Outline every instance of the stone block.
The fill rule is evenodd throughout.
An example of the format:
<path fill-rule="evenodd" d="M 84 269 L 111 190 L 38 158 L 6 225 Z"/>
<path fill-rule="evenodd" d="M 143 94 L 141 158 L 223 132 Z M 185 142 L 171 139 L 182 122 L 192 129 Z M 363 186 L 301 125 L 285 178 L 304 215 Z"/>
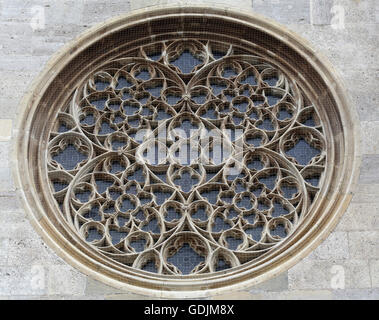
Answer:
<path fill-rule="evenodd" d="M 362 121 L 361 124 L 361 143 L 362 153 L 365 154 L 379 154 L 379 121 Z"/>
<path fill-rule="evenodd" d="M 379 230 L 379 202 L 367 203 L 355 202 L 351 202 L 336 228 L 336 230 L 343 231 L 356 231 Z"/>
<path fill-rule="evenodd" d="M 265 296 L 264 295 L 264 299 L 273 300 L 331 300 L 332 298 L 332 292 L 329 290 L 293 290 L 289 291 L 279 292 L 274 292 L 270 293 Z"/>
<path fill-rule="evenodd" d="M 49 56 L 61 49 L 65 43 L 59 39 L 58 41 L 45 41 L 47 40 L 41 37 L 33 37 L 32 40 L 31 50 L 31 54 L 34 56 Z"/>
<path fill-rule="evenodd" d="M 330 236 L 309 255 L 309 259 L 329 260 L 330 259 L 339 259 L 341 260 L 349 258 L 349 247 L 347 233 L 345 232 L 334 232 L 329 235 Z"/>
<path fill-rule="evenodd" d="M 331 267 L 329 263 L 324 261 L 313 261 L 307 258 L 297 264 L 288 271 L 289 290 L 310 289 L 330 289 L 330 276 L 331 278 L 330 269 Z"/>
<path fill-rule="evenodd" d="M 7 148 L 7 151 L 4 150 L 5 145 L 4 145 L 3 141 L 9 141 L 12 135 L 12 119 L 0 119 L 0 153 L 0 157 L 3 158 L 6 156 L 8 158 L 9 154 L 9 145 L 5 148 Z M 6 153 L 2 154 L 1 153 L 5 152 Z M 7 160 L 8 163 L 8 159 Z"/>
<path fill-rule="evenodd" d="M 46 28 L 54 27 L 58 25 L 64 26 L 69 25 L 80 25 L 83 14 L 85 3 L 91 4 L 95 1 L 84 1 L 67 0 L 63 1 L 50 1 L 49 4 L 44 6 L 45 12 Z"/>
<path fill-rule="evenodd" d="M 370 263 L 370 271 L 372 286 L 374 288 L 379 288 L 379 260 L 377 259 L 375 260 L 371 260 Z"/>
<path fill-rule="evenodd" d="M 345 277 L 346 277 L 345 282 L 346 288 L 370 288 L 371 286 L 369 267 L 367 260 L 350 260 L 345 264 L 341 263 L 342 267 L 346 268 Z"/>
<path fill-rule="evenodd" d="M 372 259 L 379 258 L 379 231 L 354 231 L 349 233 L 349 244 L 350 254 L 351 258 L 356 259 Z"/>
<path fill-rule="evenodd" d="M 10 143 L 8 142 L 0 141 L 0 164 L 0 168 L 5 168 L 9 167 L 9 163 L 10 147 Z M 5 129 L 3 133 L 1 127 L 0 128 L 0 139 L 1 141 L 2 134 L 4 134 L 4 138 L 6 138 L 6 135 L 10 134 L 11 128 L 10 130 L 6 128 Z M 1 126 L 1 124 L 2 122 L 0 118 L 0 126 Z"/>
<path fill-rule="evenodd" d="M 356 187 L 354 191 L 354 194 L 352 198 L 351 203 L 364 204 L 371 205 L 369 204 L 374 204 L 379 202 L 379 183 L 367 184 L 363 184 L 359 183 Z"/>
<path fill-rule="evenodd" d="M 352 232 L 349 232 L 349 245 L 350 255 L 352 259 L 375 259 L 379 258 L 379 231 L 356 231 Z"/>
<path fill-rule="evenodd" d="M 376 11 L 379 3 L 375 0 L 335 0 L 334 3 L 335 6 L 340 6 L 344 9 L 345 17 L 345 22 L 348 23 L 358 23 L 356 24 L 362 23 L 371 24 L 376 23 Z"/>
<path fill-rule="evenodd" d="M 8 300 L 14 301 L 23 300 L 37 301 L 42 300 L 48 300 L 48 296 L 44 295 L 36 295 L 32 296 L 24 295 L 11 295 L 13 296 L 8 296 L 7 299 Z M 0 297 L 1 300 L 3 298 L 1 297 Z"/>
<path fill-rule="evenodd" d="M 0 58 L 0 70 L 9 72 L 9 71 L 31 73 L 34 78 L 40 71 L 41 71 L 48 60 L 50 56 L 42 56 L 20 55 L 2 55 Z"/>
<path fill-rule="evenodd" d="M 5 118 L 14 119 L 16 118 L 17 111 L 20 99 L 19 97 L 2 97 L 4 96 L 0 97 L 0 115 Z"/>
<path fill-rule="evenodd" d="M 251 293 L 253 294 L 257 292 L 266 291 L 270 292 L 273 291 L 278 292 L 288 290 L 288 272 L 286 271 L 281 273 L 273 278 L 259 284 L 255 286 L 251 287 L 250 292 Z"/>
<path fill-rule="evenodd" d="M 15 190 L 15 188 L 13 180 L 12 173 L 10 168 L 1 168 L 0 166 L 0 196 L 8 193 L 9 192 L 14 192 Z"/>
<path fill-rule="evenodd" d="M 379 290 L 377 289 L 348 289 L 346 290 L 334 290 L 332 293 L 334 301 L 335 300 L 378 300 L 379 298 Z"/>
<path fill-rule="evenodd" d="M 51 296 L 47 296 L 46 299 L 49 300 L 81 300 L 79 301 L 86 300 L 103 300 L 105 299 L 104 296 L 99 295 L 101 296 L 83 295 L 74 295 L 76 296 L 70 295 L 55 295 Z"/>
<path fill-rule="evenodd" d="M 51 249 L 47 247 L 41 239 L 30 239 L 26 238 L 22 239 L 17 239 L 10 238 L 8 246 L 8 259 L 7 261 L 8 265 L 45 265 L 47 260 L 51 264 L 61 265 L 65 264 L 62 259 L 57 256 Z"/>
<path fill-rule="evenodd" d="M 146 296 L 130 293 L 124 293 L 122 294 L 115 294 L 105 295 L 105 300 L 161 300 L 158 298 L 154 298 Z"/>
<path fill-rule="evenodd" d="M 253 0 L 252 3 L 253 10 L 258 13 L 262 14 L 280 23 L 284 23 L 285 24 L 289 23 L 308 24 L 310 23 L 310 1 L 283 0 L 274 0 L 270 1 L 258 0 Z"/>
<path fill-rule="evenodd" d="M 24 218 L 22 213 L 14 212 L 0 212 L 0 234 L 5 237 L 16 240 L 29 239 L 39 239 L 39 237 L 28 221 L 28 220 Z"/>
<path fill-rule="evenodd" d="M 1 37 L 4 39 L 8 39 L 8 44 L 13 46 L 7 48 L 12 50 L 16 50 L 13 52 L 19 52 L 20 48 L 25 48 L 24 43 L 30 44 L 30 39 L 33 35 L 33 30 L 30 24 L 29 19 L 23 22 L 15 21 L 6 21 L 5 19 L 1 19 L 0 21 Z M 16 39 L 24 39 L 23 43 L 18 43 Z M 18 53 L 22 55 L 22 52 Z M 6 48 L 6 44 L 4 47 Z"/>
<path fill-rule="evenodd" d="M 217 5 L 222 7 L 226 7 L 230 6 L 230 1 L 226 0 L 213 0 L 205 2 L 200 0 L 194 0 L 190 1 L 186 0 L 140 0 L 142 1 L 134 0 L 130 0 L 130 10 L 135 10 L 154 6 L 163 5 L 180 5 L 184 4 L 203 5 Z M 238 0 L 233 2 L 233 8 L 237 9 L 240 8 L 244 8 L 244 10 L 251 10 L 251 6 L 254 5 L 254 0 Z"/>
<path fill-rule="evenodd" d="M 45 295 L 47 293 L 46 288 L 46 276 L 44 268 L 35 268 L 32 266 L 23 265 L 19 266 L 0 266 L 0 296 L 28 296 L 28 297 Z"/>
<path fill-rule="evenodd" d="M 16 219 L 20 219 L 25 218 L 25 213 L 23 210 L 20 199 L 15 195 L 11 195 L 13 196 L 0 197 L 0 216 L 4 215 L 2 214 L 11 212 L 11 216 L 15 217 Z M 0 221 L 4 221 L 1 217 Z M 12 220 L 15 221 L 17 220 Z"/>
<path fill-rule="evenodd" d="M 21 233 L 21 231 L 24 231 L 26 235 L 30 234 L 26 231 L 28 230 L 32 230 L 31 226 L 29 224 L 26 220 L 25 212 L 21 210 L 12 210 L 5 207 L 4 209 L 0 210 L 0 222 L 3 227 L 2 231 L 4 231 L 3 235 L 12 236 L 12 234 L 8 232 L 6 232 L 5 228 L 12 228 L 12 231 L 16 231 L 16 230 Z M 13 238 L 17 238 L 17 234 L 13 234 Z M 0 197 L 0 200 L 4 198 L 10 198 L 8 197 Z M 18 231 L 19 227 L 21 229 Z"/>
<path fill-rule="evenodd" d="M 93 25 L 102 22 L 107 19 L 129 12 L 131 9 L 131 5 L 129 1 L 122 1 L 112 0 L 108 1 L 100 0 L 95 0 L 84 2 L 83 13 L 81 24 Z M 140 2 L 144 3 L 144 1 L 130 1 L 133 2 Z"/>
<path fill-rule="evenodd" d="M 362 73 L 362 64 L 355 64 L 348 68 L 339 68 L 339 73 L 345 79 L 345 84 L 348 88 L 349 94 L 353 96 L 353 97 L 358 96 L 360 99 L 356 105 L 359 116 L 362 121 L 377 121 L 373 117 L 372 119 L 370 114 L 363 114 L 360 108 L 365 101 L 363 99 L 367 92 L 371 92 L 369 96 L 376 100 L 378 96 L 377 92 L 373 89 L 378 86 L 379 80 L 378 78 L 379 72 L 372 64 L 367 63 L 365 66 L 365 71 Z M 346 37 L 346 41 L 355 41 L 356 47 L 360 48 L 366 56 L 366 58 L 372 59 L 378 55 L 378 49 L 360 41 L 354 40 L 354 38 Z M 375 43 L 379 41 L 379 36 L 372 37 L 368 35 L 369 41 Z M 352 31 L 357 33 L 361 31 L 367 33 L 367 30 L 359 30 Z M 361 81 L 357 81 L 358 78 Z M 350 85 L 354 83 L 354 86 Z"/>
<path fill-rule="evenodd" d="M 36 5 L 36 1 L 27 1 L 15 0 L 13 1 L 2 1 L 1 6 L 1 14 L 2 20 L 9 21 L 14 21 L 21 22 L 29 20 L 31 17 L 31 9 L 33 5 Z"/>
<path fill-rule="evenodd" d="M 13 108 L 15 113 L 18 108 L 18 103 L 24 95 L 27 89 L 32 81 L 34 75 L 29 72 L 24 72 L 4 71 L 0 70 L 0 77 L 8 79 L 0 84 L 0 89 L 2 93 L 2 99 L 8 99 L 4 102 L 8 105 L 8 108 Z M 9 102 L 15 99 L 18 100 L 16 104 Z M 6 115 L 0 114 L 5 120 Z"/>
<path fill-rule="evenodd" d="M 235 292 L 231 292 L 219 295 L 212 296 L 211 299 L 212 300 L 251 300 L 253 299 L 253 295 L 251 293 L 244 291 L 237 291 Z"/>
<path fill-rule="evenodd" d="M 358 182 L 361 184 L 377 184 L 379 180 L 379 155 L 363 155 L 362 159 L 362 163 L 360 169 L 360 174 Z"/>
<path fill-rule="evenodd" d="M 84 295 L 85 288 L 86 284 L 86 276 L 82 274 L 66 264 L 60 265 L 54 265 L 48 266 L 48 295 L 64 295 L 77 296 Z"/>
<path fill-rule="evenodd" d="M 354 86 L 349 85 L 349 91 L 358 89 L 366 91 L 368 86 L 375 86 L 376 79 L 372 75 L 378 74 L 375 67 L 378 48 L 376 44 L 379 38 L 377 32 L 375 32 L 375 25 L 363 24 L 346 24 L 343 30 L 334 29 L 330 26 L 311 26 L 302 24 L 298 24 L 291 22 L 287 26 L 292 30 L 306 39 L 311 43 L 313 48 L 320 51 L 329 59 L 340 74 L 347 77 L 344 79 L 347 85 L 354 83 Z M 365 79 L 365 83 L 359 83 L 358 79 Z M 349 61 L 349 68 L 346 67 L 346 61 Z M 366 72 L 361 72 L 363 67 Z M 360 36 L 365 33 L 365 37 Z"/>
<path fill-rule="evenodd" d="M 8 252 L 9 240 L 8 238 L 0 238 L 0 266 L 4 266 L 7 265 Z"/>
<path fill-rule="evenodd" d="M 114 288 L 96 280 L 91 278 L 92 277 L 87 277 L 86 281 L 86 285 L 85 294 L 90 296 L 105 295 L 113 295 L 126 293 L 121 290 L 116 288 Z"/>
<path fill-rule="evenodd" d="M 307 258 L 289 270 L 289 290 L 311 290 L 326 289 L 331 290 L 336 287 L 336 283 L 343 288 L 368 288 L 371 286 L 370 282 L 368 262 L 367 260 L 313 260 Z"/>
<path fill-rule="evenodd" d="M 332 12 L 333 0 L 310 0 L 310 23 L 313 25 L 329 25 L 331 24 L 332 16 Z"/>
<path fill-rule="evenodd" d="M 379 110 L 378 106 L 379 96 L 379 92 L 375 91 L 371 91 L 368 95 L 366 90 L 361 90 L 359 91 L 353 87 L 350 91 L 351 99 L 355 106 L 358 113 L 359 119 L 363 121 L 379 121 Z M 375 81 L 372 82 L 376 83 Z"/>

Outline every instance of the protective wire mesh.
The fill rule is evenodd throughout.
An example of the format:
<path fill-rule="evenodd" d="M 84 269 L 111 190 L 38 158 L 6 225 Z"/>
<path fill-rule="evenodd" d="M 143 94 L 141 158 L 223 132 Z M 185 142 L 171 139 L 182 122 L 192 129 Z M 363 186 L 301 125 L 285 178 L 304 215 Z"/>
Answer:
<path fill-rule="evenodd" d="M 97 250 L 126 265 L 149 272 L 184 275 L 222 271 L 253 260 L 267 252 L 293 232 L 307 213 L 318 190 L 326 159 L 323 127 L 316 109 L 291 79 L 278 67 L 258 55 L 243 48 L 199 39 L 189 39 L 180 41 L 163 41 L 132 49 L 121 58 L 107 63 L 95 71 L 76 88 L 76 93 L 56 117 L 56 122 L 50 134 L 48 170 L 53 193 L 64 214 L 77 232 Z"/>

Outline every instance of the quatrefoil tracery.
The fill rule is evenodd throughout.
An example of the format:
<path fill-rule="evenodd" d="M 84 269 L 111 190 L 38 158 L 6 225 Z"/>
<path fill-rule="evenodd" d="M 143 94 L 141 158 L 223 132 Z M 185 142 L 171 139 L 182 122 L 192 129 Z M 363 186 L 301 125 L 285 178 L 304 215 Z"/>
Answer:
<path fill-rule="evenodd" d="M 140 48 L 138 53 L 106 63 L 82 82 L 71 99 L 58 115 L 50 134 L 48 166 L 51 189 L 64 215 L 74 230 L 99 251 L 117 261 L 137 269 L 165 274 L 209 273 L 231 268 L 252 261 L 267 252 L 291 234 L 306 215 L 319 188 L 326 161 L 326 146 L 322 124 L 316 110 L 293 81 L 276 66 L 262 58 L 247 52 L 235 54 L 233 47 L 218 43 L 189 40 L 183 41 L 163 42 Z"/>

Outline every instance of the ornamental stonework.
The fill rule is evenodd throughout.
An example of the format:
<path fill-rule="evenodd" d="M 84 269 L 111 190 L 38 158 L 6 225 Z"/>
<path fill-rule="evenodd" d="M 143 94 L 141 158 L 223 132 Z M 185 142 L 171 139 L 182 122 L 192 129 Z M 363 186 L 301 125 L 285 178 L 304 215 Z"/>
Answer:
<path fill-rule="evenodd" d="M 208 273 L 235 267 L 254 259 L 269 251 L 290 234 L 306 215 L 318 190 L 327 154 L 322 124 L 315 108 L 297 85 L 276 66 L 256 54 L 225 43 L 190 39 L 183 41 L 169 41 L 141 47 L 105 64 L 84 80 L 64 107 L 59 113 L 51 133 L 48 149 L 48 170 L 54 196 L 61 207 L 62 214 L 75 231 L 102 253 L 124 264 L 147 271 L 168 274 Z"/>
<path fill-rule="evenodd" d="M 205 297 L 212 293 L 244 288 L 265 280 L 291 267 L 319 244 L 331 231 L 349 203 L 358 173 L 359 164 L 357 119 L 343 85 L 329 63 L 300 38 L 273 22 L 259 16 L 217 8 L 184 6 L 178 7 L 164 6 L 115 18 L 91 30 L 67 46 L 50 61 L 22 102 L 15 148 L 15 181 L 31 220 L 44 240 L 64 259 L 88 275 L 113 286 L 155 297 Z"/>

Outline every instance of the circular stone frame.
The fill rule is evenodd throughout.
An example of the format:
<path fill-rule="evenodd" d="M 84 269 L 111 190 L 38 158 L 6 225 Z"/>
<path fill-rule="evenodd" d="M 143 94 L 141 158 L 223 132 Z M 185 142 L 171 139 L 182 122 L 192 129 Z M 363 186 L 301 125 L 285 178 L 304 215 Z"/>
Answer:
<path fill-rule="evenodd" d="M 323 56 L 295 34 L 276 23 L 254 13 L 243 13 L 220 7 L 189 6 L 173 7 L 168 5 L 140 10 L 114 18 L 89 30 L 53 56 L 21 102 L 13 154 L 14 175 L 18 192 L 23 201 L 33 225 L 49 246 L 63 259 L 86 274 L 104 283 L 125 290 L 152 297 L 185 298 L 205 297 L 233 290 L 239 290 L 264 281 L 288 269 L 308 254 L 328 236 L 349 204 L 359 171 L 360 157 L 358 148 L 359 136 L 358 117 L 347 96 L 344 86 L 331 65 Z M 254 43 L 255 48 L 271 58 L 284 61 L 292 78 L 306 88 L 307 93 L 322 111 L 326 118 L 322 120 L 328 124 L 325 134 L 328 141 L 328 157 L 323 185 L 307 217 L 297 229 L 268 255 L 250 263 L 244 264 L 229 271 L 198 275 L 178 276 L 158 275 L 124 266 L 102 255 L 81 239 L 61 220 L 56 217 L 57 206 L 48 190 L 45 153 L 51 122 L 62 102 L 83 76 L 90 63 L 84 65 L 83 61 L 96 61 L 117 51 L 117 45 L 123 44 L 127 35 L 129 41 L 138 41 L 140 37 L 154 39 L 158 34 L 167 33 L 175 34 L 180 37 L 187 32 L 206 33 L 219 32 L 221 27 L 226 36 Z"/>

